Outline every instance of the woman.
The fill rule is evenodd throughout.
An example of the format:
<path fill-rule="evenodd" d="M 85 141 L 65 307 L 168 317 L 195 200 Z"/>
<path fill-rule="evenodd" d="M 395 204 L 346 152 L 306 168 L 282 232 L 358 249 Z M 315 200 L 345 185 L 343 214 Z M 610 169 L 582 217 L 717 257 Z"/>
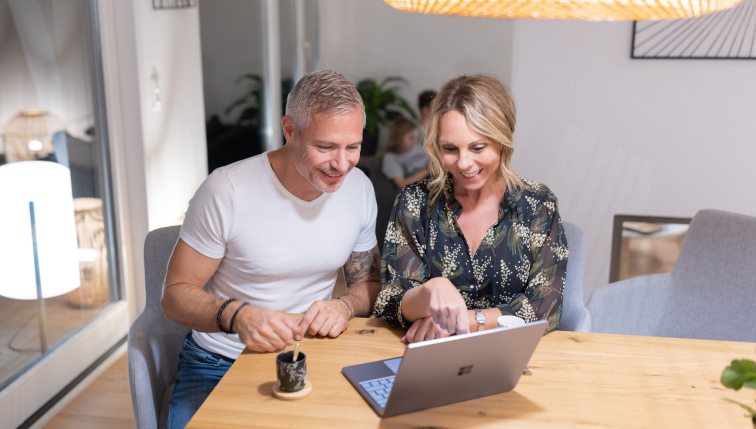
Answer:
<path fill-rule="evenodd" d="M 422 145 L 417 144 L 419 132 L 417 124 L 403 116 L 399 116 L 394 120 L 390 129 L 387 147 L 388 152 L 384 155 L 382 167 L 383 172 L 399 189 L 426 177 L 428 173 L 429 156 L 424 152 Z"/>
<path fill-rule="evenodd" d="M 567 241 L 559 215 L 556 196 L 544 185 L 521 178 L 512 171 L 510 164 L 513 151 L 512 136 L 515 124 L 515 107 L 509 91 L 502 83 L 492 77 L 478 75 L 459 77 L 446 83 L 433 101 L 424 147 L 431 159 L 429 178 L 403 188 L 395 203 L 387 230 L 383 252 L 382 275 L 383 287 L 375 304 L 374 316 L 387 318 L 393 325 L 410 328 L 402 341 L 413 342 L 496 327 L 496 319 L 502 315 L 515 315 L 529 322 L 542 319 L 549 320 L 547 332 L 556 329 L 560 319 L 568 253 Z"/>

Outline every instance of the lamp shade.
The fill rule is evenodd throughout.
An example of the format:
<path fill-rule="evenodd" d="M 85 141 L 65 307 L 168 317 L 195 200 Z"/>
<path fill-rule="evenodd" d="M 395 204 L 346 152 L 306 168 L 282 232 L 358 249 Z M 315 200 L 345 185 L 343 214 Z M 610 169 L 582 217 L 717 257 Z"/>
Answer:
<path fill-rule="evenodd" d="M 0 295 L 14 299 L 37 299 L 35 266 L 30 209 L 30 201 L 34 207 L 38 261 L 43 299 L 64 294 L 80 286 L 79 262 L 77 258 L 77 243 L 70 175 L 69 169 L 57 163 L 42 161 L 25 161 L 0 166 Z"/>
<path fill-rule="evenodd" d="M 687 18 L 728 9 L 742 0 L 385 0 L 386 3 L 397 9 L 422 13 L 480 17 L 505 18 L 572 19 L 599 21 L 634 20 L 657 20 Z"/>
<path fill-rule="evenodd" d="M 9 120 L 3 127 L 7 162 L 31 161 L 46 157 L 54 152 L 52 141 L 52 135 L 56 131 L 64 128 L 63 123 L 51 115 L 40 109 L 25 109 Z"/>

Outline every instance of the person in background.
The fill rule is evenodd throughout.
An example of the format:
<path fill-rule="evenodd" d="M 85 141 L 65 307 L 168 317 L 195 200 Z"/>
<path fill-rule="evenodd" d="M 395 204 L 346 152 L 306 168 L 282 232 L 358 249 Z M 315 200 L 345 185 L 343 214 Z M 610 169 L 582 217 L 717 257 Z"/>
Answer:
<path fill-rule="evenodd" d="M 387 229 L 382 260 L 382 288 L 374 307 L 374 317 L 384 317 L 393 325 L 408 329 L 404 342 L 414 342 L 494 328 L 500 315 L 514 315 L 528 322 L 548 320 L 547 332 L 555 331 L 560 321 L 569 250 L 555 195 L 545 185 L 522 178 L 512 171 L 511 160 L 514 149 L 512 138 L 515 126 L 515 105 L 509 91 L 499 80 L 484 75 L 458 77 L 447 82 L 433 100 L 424 147 L 431 159 L 429 178 L 404 187 L 396 200 Z"/>
<path fill-rule="evenodd" d="M 432 90 L 425 90 L 419 95 L 418 100 L 418 106 L 420 110 L 420 121 L 418 129 L 419 131 L 419 137 L 418 139 L 421 145 L 424 143 L 425 133 L 426 128 L 431 109 L 430 110 L 431 103 L 433 99 L 436 95 L 436 91 Z"/>
<path fill-rule="evenodd" d="M 428 173 L 429 156 L 424 152 L 422 144 L 418 144 L 418 137 L 419 133 L 417 124 L 405 117 L 399 116 L 393 122 L 390 129 L 386 153 L 383 158 L 382 171 L 399 189 L 426 177 Z"/>

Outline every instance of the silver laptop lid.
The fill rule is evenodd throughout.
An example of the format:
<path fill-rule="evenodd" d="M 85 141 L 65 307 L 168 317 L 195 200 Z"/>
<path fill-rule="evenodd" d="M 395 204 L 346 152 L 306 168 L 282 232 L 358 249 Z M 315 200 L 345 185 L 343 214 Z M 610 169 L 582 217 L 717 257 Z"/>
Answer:
<path fill-rule="evenodd" d="M 496 329 L 416 343 L 408 345 L 389 397 L 383 412 L 383 418 L 509 391 L 515 387 L 548 325 L 548 321 L 539 321 L 519 327 Z"/>

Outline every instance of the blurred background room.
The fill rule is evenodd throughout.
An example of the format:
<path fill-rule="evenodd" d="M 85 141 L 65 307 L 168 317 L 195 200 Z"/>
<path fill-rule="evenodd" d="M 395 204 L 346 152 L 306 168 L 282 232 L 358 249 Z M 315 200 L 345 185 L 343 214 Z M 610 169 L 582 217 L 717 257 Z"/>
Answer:
<path fill-rule="evenodd" d="M 581 305 L 607 283 L 673 271 L 691 220 L 703 208 L 756 216 L 754 120 L 756 112 L 755 0 L 745 0 L 731 9 L 697 18 L 667 21 L 629 20 L 603 21 L 454 16 L 406 12 L 379 0 L 0 0 L 0 417 L 0 427 L 134 427 L 125 357 L 127 329 L 146 305 L 143 245 L 149 231 L 179 223 L 196 188 L 215 169 L 284 145 L 280 122 L 288 94 L 303 74 L 323 68 L 340 72 L 356 85 L 366 106 L 367 120 L 359 165 L 374 185 L 378 207 L 376 232 L 380 246 L 399 187 L 425 177 L 428 159 L 422 149 L 428 103 L 444 82 L 459 75 L 486 73 L 510 87 L 517 107 L 513 168 L 519 175 L 547 185 L 558 197 L 562 219 L 582 229 L 586 254 Z"/>

